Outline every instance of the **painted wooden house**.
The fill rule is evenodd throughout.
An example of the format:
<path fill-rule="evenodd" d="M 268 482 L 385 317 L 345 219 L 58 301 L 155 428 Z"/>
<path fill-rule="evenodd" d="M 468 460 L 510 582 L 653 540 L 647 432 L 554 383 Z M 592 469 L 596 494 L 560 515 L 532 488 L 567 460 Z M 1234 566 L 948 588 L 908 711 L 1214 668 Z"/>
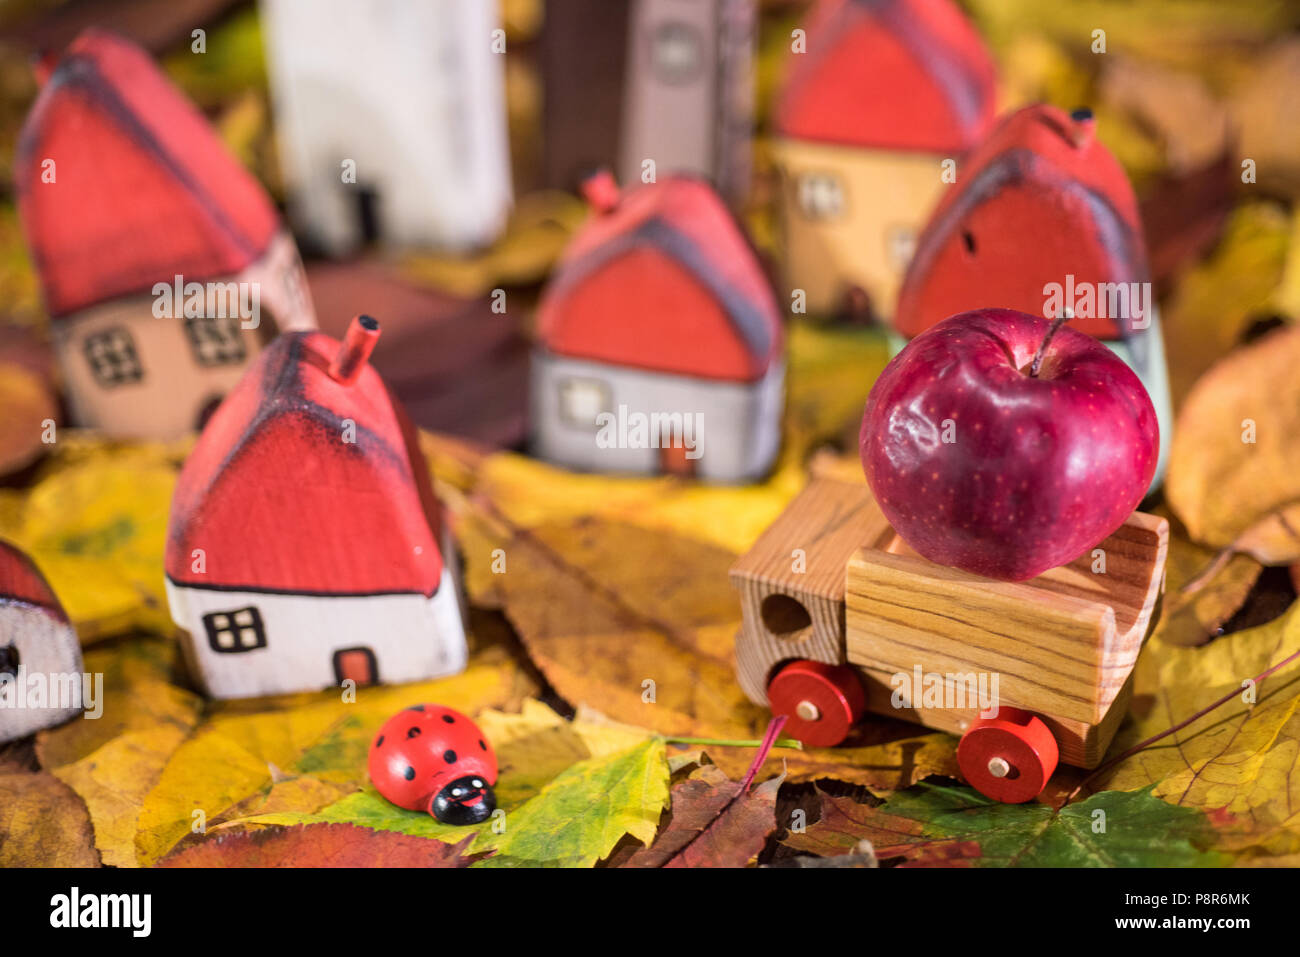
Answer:
<path fill-rule="evenodd" d="M 892 326 L 903 339 L 909 339 L 950 315 L 978 306 L 1003 306 L 1052 319 L 1069 310 L 1071 327 L 1098 337 L 1124 359 L 1140 376 L 1156 408 L 1161 434 L 1161 454 L 1155 482 L 1163 475 L 1173 423 L 1164 349 L 1136 196 L 1122 167 L 1096 136 L 1094 116 L 1086 109 L 1069 113 L 1052 106 L 1034 105 L 1007 116 L 968 161 L 958 188 L 944 196 L 922 233 L 901 290 Z"/>
<path fill-rule="evenodd" d="M 848 298 L 864 292 L 874 314 L 889 316 L 919 230 L 944 188 L 945 161 L 958 162 L 987 134 L 995 115 L 995 67 L 981 39 L 951 0 L 820 0 L 806 26 L 805 50 L 791 54 L 789 71 L 778 94 L 774 113 L 775 155 L 780 171 L 786 285 L 806 292 L 808 311 L 822 314 L 840 309 Z"/>
<path fill-rule="evenodd" d="M 656 173 L 688 173 L 708 178 L 723 197 L 736 204 L 745 196 L 750 178 L 754 88 L 753 64 L 757 22 L 756 0 L 631 0 L 621 144 L 621 179 L 627 184 L 642 182 L 646 160 L 654 161 Z"/>
<path fill-rule="evenodd" d="M 688 173 L 709 179 L 733 208 L 745 199 L 751 175 L 757 2 L 751 0 L 547 0 L 540 44 L 540 60 L 543 77 L 543 174 L 546 185 L 571 190 L 596 168 L 618 169 L 625 183 L 641 183 L 645 160 L 654 160 L 655 174 Z"/>
<path fill-rule="evenodd" d="M 320 332 L 291 332 L 272 342 L 213 416 L 182 469 L 172 504 L 165 567 L 171 616 L 186 633 L 183 648 L 200 685 L 214 698 L 232 698 L 336 687 L 349 678 L 359 685 L 421 680 L 462 670 L 467 654 L 454 555 L 412 427 L 367 359 L 379 332 L 375 320 L 359 316 L 341 343 Z"/>
<path fill-rule="evenodd" d="M 22 129 L 14 168 L 18 205 L 31 256 L 39 275 L 73 415 L 77 423 L 121 436 L 169 438 L 199 427 L 276 329 L 312 328 L 315 321 L 298 251 L 261 186 L 228 151 L 202 115 L 139 48 L 111 33 L 91 29 L 72 42 L 47 79 Z"/>
<path fill-rule="evenodd" d="M 770 285 L 750 244 L 717 194 L 703 180 L 674 176 L 620 193 L 607 173 L 589 179 L 586 190 L 595 214 L 567 248 L 539 304 L 530 398 L 532 443 L 538 456 L 567 467 L 604 472 L 675 473 L 722 481 L 746 481 L 765 474 L 778 452 L 783 404 L 784 340 L 780 316 Z"/>
<path fill-rule="evenodd" d="M 538 64 L 542 82 L 542 179 L 545 186 L 573 191 L 595 168 L 618 168 L 626 69 L 629 4 L 606 0 L 547 0 L 537 48 Z"/>
<path fill-rule="evenodd" d="M 0 743 L 21 738 L 69 719 L 82 711 L 84 687 L 81 648 L 76 634 L 54 592 L 29 558 L 14 546 L 0 540 Z"/>
<path fill-rule="evenodd" d="M 300 234 L 332 254 L 343 254 L 372 239 L 397 245 L 467 249 L 491 243 L 503 228 L 513 199 L 504 90 L 504 39 L 496 0 L 439 0 L 435 3 L 412 3 L 407 0 L 262 0 L 263 21 L 279 148 L 290 193 L 290 213 Z"/>

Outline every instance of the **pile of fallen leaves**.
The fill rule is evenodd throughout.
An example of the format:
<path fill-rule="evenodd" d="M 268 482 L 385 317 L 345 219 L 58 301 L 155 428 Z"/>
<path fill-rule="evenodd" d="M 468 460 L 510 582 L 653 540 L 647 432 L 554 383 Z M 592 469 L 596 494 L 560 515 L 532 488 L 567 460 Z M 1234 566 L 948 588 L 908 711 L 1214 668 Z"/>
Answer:
<path fill-rule="evenodd" d="M 105 675 L 101 718 L 74 721 L 0 748 L 0 865 L 162 865 L 681 866 L 834 862 L 850 865 L 1184 865 L 1300 863 L 1300 604 L 1300 285 L 1300 128 L 1286 111 L 1300 82 L 1295 16 L 1285 5 L 1090 1 L 1066 5 L 975 0 L 967 4 L 1002 65 L 1008 102 L 1094 103 L 1101 136 L 1132 174 L 1143 201 L 1178 414 L 1167 486 L 1147 507 L 1172 519 L 1166 593 L 1156 627 L 1138 662 L 1130 711 L 1099 772 L 1061 768 L 1038 802 L 994 805 L 958 781 L 953 737 L 895 720 L 869 716 L 840 749 L 774 748 L 752 769 L 758 748 L 717 742 L 758 741 L 770 719 L 739 692 L 731 665 L 740 612 L 726 570 L 820 467 L 853 474 L 856 429 L 867 390 L 889 355 L 880 331 L 798 318 L 790 328 L 789 382 L 782 458 L 762 484 L 719 488 L 676 479 L 572 475 L 517 454 L 425 432 L 421 442 L 459 543 L 470 604 L 471 660 L 463 674 L 422 684 L 216 703 L 198 695 L 180 660 L 163 590 L 162 558 L 170 495 L 188 446 L 114 443 L 61 427 L 53 446 L 32 439 L 58 399 L 40 339 L 40 307 L 10 200 L 0 208 L 0 309 L 23 328 L 0 328 L 0 509 L 0 534 L 32 555 L 62 600 L 83 641 L 86 671 Z M 473 828 L 452 828 L 385 802 L 366 781 L 366 751 L 378 727 L 400 707 L 435 701 L 475 716 L 501 761 L 497 797 L 505 815 Z M 259 46 L 256 12 L 248 5 L 213 32 L 211 61 L 178 55 L 164 61 L 244 160 L 277 189 L 263 75 L 249 66 Z M 471 298 L 498 284 L 535 290 L 573 224 L 548 202 L 524 199 L 509 236 L 469 261 L 418 255 L 395 264 L 406 280 Z M 771 3 L 761 36 L 760 105 L 767 102 L 799 4 Z M 762 140 L 751 230 L 769 253 L 773 244 Z M 512 124 L 537 125 L 515 98 L 531 87 L 525 59 L 509 72 Z M 21 70 L 0 71 L 5 105 L 31 95 Z M 0 112 L 5 155 L 22 108 Z M 1258 182 L 1240 183 L 1243 157 L 1257 161 Z M 1093 52 L 1097 27 L 1107 30 L 1108 53 Z"/>

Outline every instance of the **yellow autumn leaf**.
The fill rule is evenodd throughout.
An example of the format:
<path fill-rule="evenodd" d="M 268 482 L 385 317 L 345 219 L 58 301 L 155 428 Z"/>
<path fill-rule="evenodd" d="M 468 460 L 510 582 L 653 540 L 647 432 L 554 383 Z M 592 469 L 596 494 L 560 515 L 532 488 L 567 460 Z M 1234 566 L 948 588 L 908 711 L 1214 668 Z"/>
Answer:
<path fill-rule="evenodd" d="M 188 835 L 199 822 L 216 824 L 273 783 L 272 765 L 287 774 L 308 774 L 326 782 L 358 788 L 366 781 L 366 757 L 373 734 L 394 712 L 416 703 L 436 702 L 473 715 L 485 707 L 512 707 L 536 692 L 536 686 L 501 648 L 493 647 L 474 656 L 465 672 L 456 676 L 408 685 L 357 689 L 355 703 L 345 702 L 338 691 L 212 703 L 205 723 L 172 754 L 157 783 L 146 796 L 139 816 L 136 849 L 140 863 L 152 864 Z"/>
<path fill-rule="evenodd" d="M 1253 44 L 1262 44 L 1300 21 L 1300 11 L 1285 3 L 1225 4 L 1218 0 L 1181 0 L 1175 4 L 1162 0 L 1075 0 L 1069 3 L 1042 3 L 1037 0 L 969 0 L 968 7 L 981 33 L 997 53 L 1018 36 L 1035 33 L 1082 53 L 1090 53 L 1098 39 L 1093 31 L 1103 30 L 1106 53 L 1124 52 L 1135 57 L 1176 66 L 1205 68 L 1207 58 Z"/>
<path fill-rule="evenodd" d="M 30 492 L 0 492 L 0 497 L 21 500 L 21 507 L 0 507 L 0 534 L 30 554 L 55 591 L 83 641 L 136 628 L 168 634 L 171 629 L 163 584 L 163 561 L 170 501 L 177 474 L 163 447 L 143 447 L 127 455 L 107 446 L 74 445 L 66 455 L 61 452 Z"/>
<path fill-rule="evenodd" d="M 497 745 L 543 731 L 561 727 L 568 728 L 582 743 L 588 757 L 602 757 L 625 750 L 655 733 L 650 730 L 612 722 L 597 713 L 581 709 L 572 721 L 567 721 L 546 704 L 534 698 L 524 702 L 519 713 L 510 713 L 488 708 L 475 720 L 487 737 Z"/>
<path fill-rule="evenodd" d="M 95 844 L 105 864 L 118 867 L 136 866 L 135 837 L 140 806 L 170 757 L 199 722 L 203 707 L 202 698 L 172 683 L 174 644 L 159 639 L 139 638 L 87 650 L 83 664 L 87 673 L 103 676 L 102 698 L 97 704 L 98 717 L 77 718 L 37 736 L 37 754 L 41 764 L 78 794 L 86 805 L 94 828 Z"/>
<path fill-rule="evenodd" d="M 1281 313 L 1294 317 L 1300 317 L 1300 205 L 1291 212 L 1290 235 L 1281 282 L 1275 292 L 1274 304 Z M 1300 149 L 1295 154 L 1300 158 Z"/>
<path fill-rule="evenodd" d="M 654 737 L 614 755 L 588 758 L 561 773 L 528 802 L 508 815 L 505 831 L 480 830 L 470 849 L 475 852 L 493 850 L 496 854 L 482 863 L 486 866 L 555 866 L 588 867 L 609 854 L 626 833 L 648 846 L 656 836 L 662 810 L 669 804 L 669 774 L 663 741 Z"/>
<path fill-rule="evenodd" d="M 541 280 L 551 268 L 587 214 L 585 204 L 571 195 L 556 191 L 545 191 L 522 196 L 516 205 L 502 237 L 487 250 L 472 256 L 450 256 L 424 252 L 408 254 L 402 261 L 402 271 L 412 279 L 466 298 L 483 296 L 498 286 L 521 285 Z"/>
<path fill-rule="evenodd" d="M 1172 396 L 1176 407 L 1181 405 L 1196 380 L 1237 343 L 1252 321 L 1272 313 L 1290 241 L 1290 222 L 1281 207 L 1268 201 L 1250 201 L 1237 206 L 1229 218 L 1222 237 L 1213 255 L 1183 275 L 1162 313 Z"/>
<path fill-rule="evenodd" d="M 1192 716 L 1224 695 L 1236 692 L 1230 701 L 1177 732 L 1122 761 L 1096 778 L 1096 787 L 1130 790 L 1154 784 L 1156 795 L 1173 804 L 1220 812 L 1220 825 L 1239 851 L 1249 855 L 1300 854 L 1300 813 L 1291 797 L 1300 787 L 1300 662 L 1293 662 L 1253 687 L 1250 680 L 1300 649 L 1300 602 L 1282 617 L 1260 627 L 1228 635 L 1200 648 L 1177 647 L 1163 642 L 1149 643 L 1138 662 L 1130 718 L 1111 749 L 1115 754 Z"/>

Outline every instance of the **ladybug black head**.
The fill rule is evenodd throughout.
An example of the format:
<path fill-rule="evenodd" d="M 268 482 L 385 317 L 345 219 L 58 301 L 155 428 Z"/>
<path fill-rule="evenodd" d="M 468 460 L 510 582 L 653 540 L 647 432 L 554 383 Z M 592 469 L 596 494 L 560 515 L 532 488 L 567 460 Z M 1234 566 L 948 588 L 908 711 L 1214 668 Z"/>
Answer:
<path fill-rule="evenodd" d="M 491 815 L 496 806 L 493 788 L 482 775 L 472 774 L 455 779 L 443 788 L 430 802 L 430 813 L 440 822 L 452 825 L 467 825 L 480 823 Z"/>

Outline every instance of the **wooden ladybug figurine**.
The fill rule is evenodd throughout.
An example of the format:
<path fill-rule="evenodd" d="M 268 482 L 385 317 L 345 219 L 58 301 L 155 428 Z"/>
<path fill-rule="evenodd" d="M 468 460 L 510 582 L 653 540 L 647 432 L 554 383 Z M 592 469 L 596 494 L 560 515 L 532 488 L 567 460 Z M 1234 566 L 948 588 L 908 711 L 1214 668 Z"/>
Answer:
<path fill-rule="evenodd" d="M 390 718 L 380 730 L 369 752 L 368 774 L 375 787 L 387 800 L 409 810 L 426 810 L 442 823 L 454 825 L 474 825 L 487 819 L 497 807 L 493 789 L 498 773 L 495 753 L 478 727 L 466 716 L 450 708 L 432 704 L 409 707 Z"/>

